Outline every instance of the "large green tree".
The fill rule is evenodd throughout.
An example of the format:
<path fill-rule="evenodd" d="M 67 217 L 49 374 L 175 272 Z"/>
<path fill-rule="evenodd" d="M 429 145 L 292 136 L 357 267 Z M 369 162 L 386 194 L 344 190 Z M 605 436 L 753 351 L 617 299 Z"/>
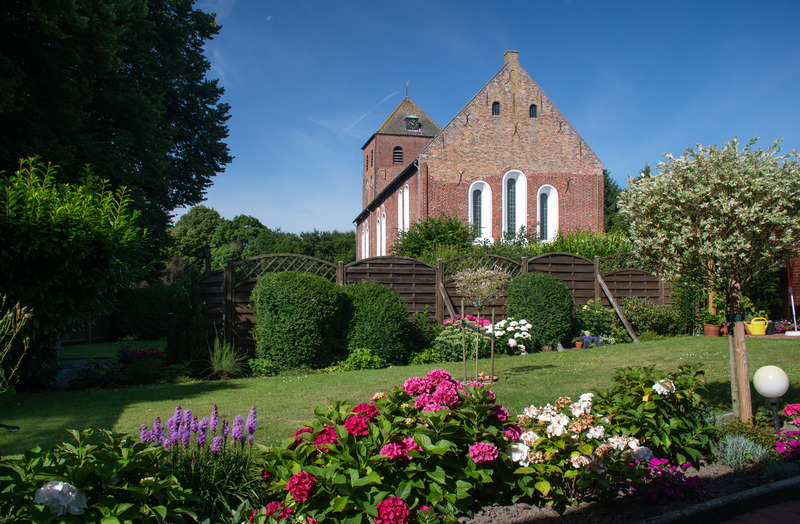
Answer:
<path fill-rule="evenodd" d="M 55 343 L 77 322 L 89 316 L 108 312 L 117 291 L 128 284 L 136 275 L 144 232 L 136 225 L 137 212 L 131 210 L 131 201 L 124 187 L 112 191 L 106 182 L 97 178 L 87 169 L 81 184 L 62 184 L 57 182 L 57 168 L 34 159 L 26 159 L 12 176 L 0 172 L 0 287 L 10 301 L 30 309 L 34 315 L 24 328 L 21 338 L 30 336 L 30 347 L 20 369 L 20 380 L 24 386 L 46 382 L 55 370 Z"/>
<path fill-rule="evenodd" d="M 0 168 L 11 172 L 22 158 L 38 155 L 62 167 L 57 174 L 60 182 L 78 182 L 83 164 L 90 163 L 116 187 L 127 186 L 152 241 L 159 245 L 165 242 L 170 211 L 177 207 L 199 203 L 215 175 L 231 160 L 225 140 L 229 107 L 219 101 L 223 92 L 217 81 L 206 77 L 211 66 L 203 53 L 203 44 L 220 31 L 213 15 L 194 9 L 192 0 L 6 0 L 0 7 L 0 130 Z"/>
<path fill-rule="evenodd" d="M 765 150 L 755 148 L 755 139 L 743 146 L 735 139 L 721 147 L 697 145 L 679 157 L 669 155 L 658 166 L 660 174 L 631 179 L 619 202 L 621 212 L 630 222 L 635 252 L 642 260 L 659 269 L 664 278 L 709 287 L 725 297 L 728 314 L 735 320 L 736 354 L 739 394 L 743 418 L 749 418 L 750 400 L 742 311 L 742 288 L 768 270 L 797 255 L 800 250 L 800 165 L 797 152 L 780 155 L 779 140 Z"/>
<path fill-rule="evenodd" d="M 173 253 L 185 259 L 194 259 L 203 255 L 211 243 L 211 238 L 223 220 L 219 213 L 215 210 L 202 205 L 196 205 L 184 214 L 170 230 L 170 235 L 174 243 Z"/>

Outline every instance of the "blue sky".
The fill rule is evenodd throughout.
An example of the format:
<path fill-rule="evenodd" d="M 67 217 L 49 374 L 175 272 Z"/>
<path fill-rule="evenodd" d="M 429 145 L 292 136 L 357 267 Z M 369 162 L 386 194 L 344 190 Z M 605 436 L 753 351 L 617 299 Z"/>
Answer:
<path fill-rule="evenodd" d="M 409 97 L 442 127 L 501 69 L 505 50 L 519 50 L 519 61 L 596 154 L 622 187 L 649 162 L 654 168 L 666 152 L 678 155 L 696 143 L 721 145 L 735 136 L 743 143 L 757 135 L 762 148 L 783 137 L 783 151 L 800 148 L 800 0 L 684 0 L 665 2 L 576 0 L 496 1 L 316 0 L 198 0 L 196 7 L 216 14 L 221 33 L 205 47 L 212 71 L 225 89 L 223 100 L 231 105 L 229 146 L 234 159 L 214 181 L 205 203 L 229 219 L 240 214 L 253 215 L 269 228 L 298 233 L 315 229 L 348 231 L 361 209 L 361 148 L 401 101 L 408 83 Z"/>

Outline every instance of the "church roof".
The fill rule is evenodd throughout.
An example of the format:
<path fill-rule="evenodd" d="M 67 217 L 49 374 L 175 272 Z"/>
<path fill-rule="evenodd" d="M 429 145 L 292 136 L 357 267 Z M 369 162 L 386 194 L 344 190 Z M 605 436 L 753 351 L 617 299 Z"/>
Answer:
<path fill-rule="evenodd" d="M 364 145 L 362 149 L 372 140 L 375 135 L 418 136 L 432 138 L 440 132 L 441 128 L 420 108 L 406 96 L 394 111 L 374 134 L 370 138 Z M 409 125 L 408 120 L 410 119 L 416 121 L 413 125 Z"/>

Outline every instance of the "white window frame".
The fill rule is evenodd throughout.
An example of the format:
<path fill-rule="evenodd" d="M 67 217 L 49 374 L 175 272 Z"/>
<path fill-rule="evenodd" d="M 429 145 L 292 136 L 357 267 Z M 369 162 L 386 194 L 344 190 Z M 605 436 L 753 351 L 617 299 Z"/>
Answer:
<path fill-rule="evenodd" d="M 410 191 L 409 186 L 407 183 L 404 187 L 404 198 L 403 221 L 403 231 L 408 230 L 410 226 Z"/>
<path fill-rule="evenodd" d="M 545 242 L 552 242 L 556 237 L 559 230 L 559 196 L 557 190 L 552 186 L 547 184 L 540 187 L 537 192 L 536 199 L 537 235 L 539 235 L 540 231 L 539 216 L 540 218 L 540 204 L 541 196 L 544 192 L 548 195 L 547 210 L 547 237 Z"/>
<path fill-rule="evenodd" d="M 386 248 L 387 244 L 386 239 L 386 214 L 383 210 L 381 217 L 381 244 L 379 248 L 379 252 L 380 256 L 386 256 Z"/>
<path fill-rule="evenodd" d="M 507 188 L 508 180 L 512 179 L 516 180 L 515 215 L 515 235 L 523 226 L 527 228 L 527 183 L 525 174 L 518 170 L 511 170 L 504 174 L 502 181 L 502 190 L 503 194 L 502 205 L 502 233 L 504 237 L 508 229 L 508 193 Z"/>
<path fill-rule="evenodd" d="M 468 193 L 469 223 L 473 224 L 473 200 L 472 196 L 474 191 L 481 190 L 481 216 L 480 233 L 477 240 L 493 242 L 492 229 L 492 195 L 491 186 L 487 183 L 483 181 L 476 181 L 470 185 Z"/>

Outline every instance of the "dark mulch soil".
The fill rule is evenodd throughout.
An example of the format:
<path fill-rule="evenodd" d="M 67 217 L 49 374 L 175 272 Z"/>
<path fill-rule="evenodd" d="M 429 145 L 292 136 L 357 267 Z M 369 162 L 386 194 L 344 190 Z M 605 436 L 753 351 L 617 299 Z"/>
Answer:
<path fill-rule="evenodd" d="M 470 518 L 458 519 L 465 524 L 520 524 L 566 520 L 577 523 L 628 523 L 651 519 L 658 515 L 697 504 L 701 499 L 667 500 L 652 502 L 641 496 L 630 494 L 599 502 L 585 503 L 568 509 L 561 515 L 549 508 L 540 508 L 526 504 L 518 504 L 510 506 L 487 506 Z M 691 468 L 686 471 L 687 476 L 698 475 L 703 481 L 703 486 L 709 490 L 705 500 L 714 499 L 752 488 L 766 483 L 759 475 L 751 472 L 737 473 L 726 466 L 715 464 L 701 466 L 699 470 Z"/>

